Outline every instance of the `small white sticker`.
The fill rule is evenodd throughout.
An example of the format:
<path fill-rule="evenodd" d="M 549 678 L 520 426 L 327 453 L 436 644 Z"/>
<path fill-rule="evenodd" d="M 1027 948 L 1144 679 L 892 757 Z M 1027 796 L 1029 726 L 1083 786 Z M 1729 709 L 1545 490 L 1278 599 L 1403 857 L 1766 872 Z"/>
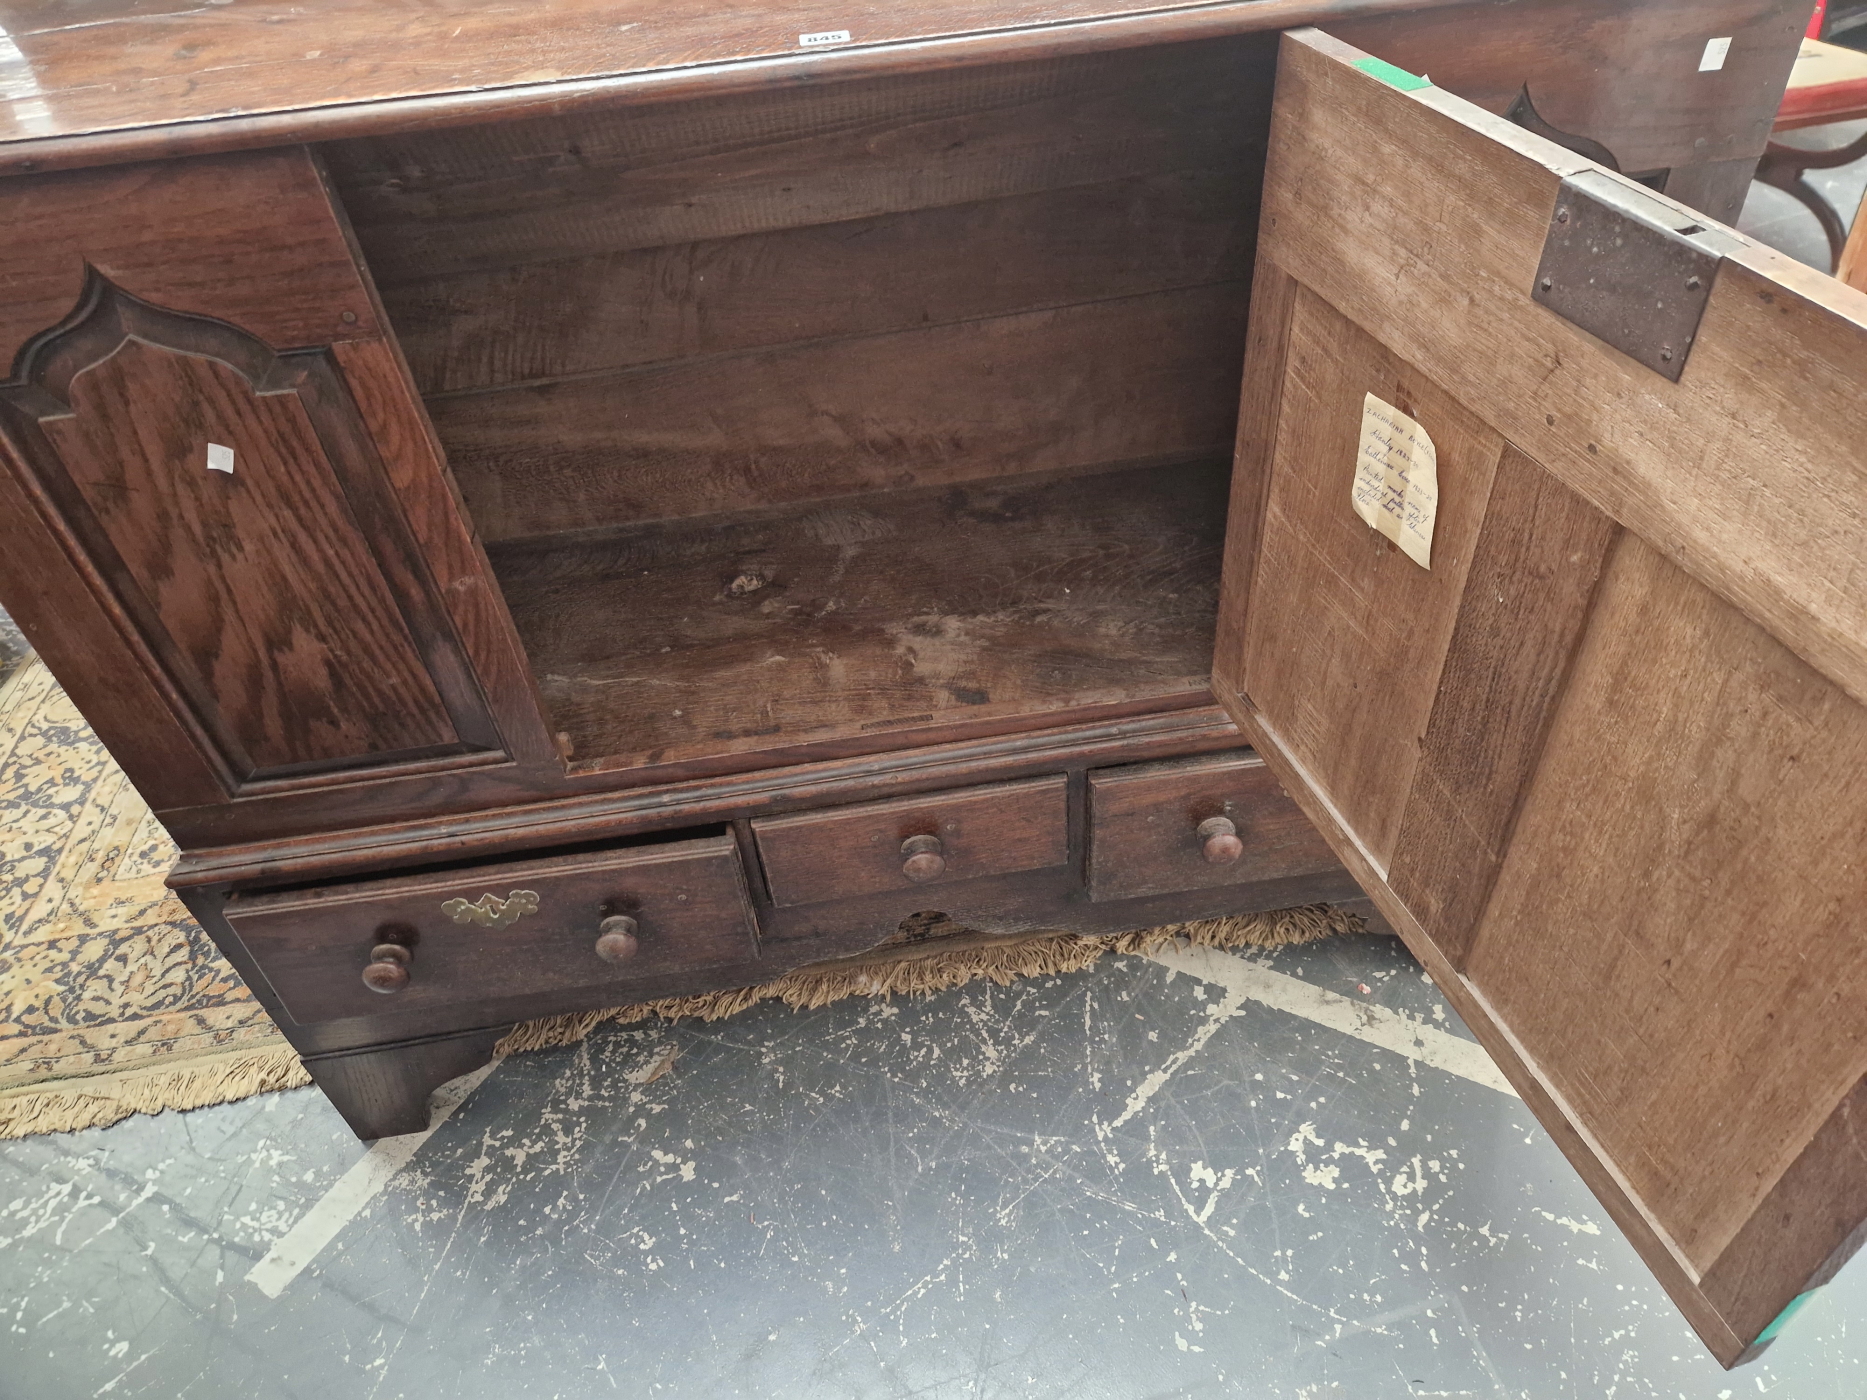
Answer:
<path fill-rule="evenodd" d="M 851 33 L 847 30 L 835 30 L 800 34 L 798 38 L 799 45 L 805 47 L 815 47 L 851 42 Z"/>
<path fill-rule="evenodd" d="M 1732 37 L 1718 37 L 1707 40 L 1697 71 L 1704 72 L 1718 71 L 1723 68 L 1732 42 Z"/>
<path fill-rule="evenodd" d="M 211 442 L 207 446 L 207 470 L 231 474 L 234 470 L 234 453 L 232 448 Z"/>

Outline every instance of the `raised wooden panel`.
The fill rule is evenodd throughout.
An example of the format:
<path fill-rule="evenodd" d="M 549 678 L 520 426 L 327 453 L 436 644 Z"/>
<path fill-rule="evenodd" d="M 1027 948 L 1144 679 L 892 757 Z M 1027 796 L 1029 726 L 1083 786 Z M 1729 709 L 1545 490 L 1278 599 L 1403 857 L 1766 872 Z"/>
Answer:
<path fill-rule="evenodd" d="M 379 306 L 314 156 L 303 147 L 3 182 L 0 207 L 19 234 L 0 254 L 17 353 L 0 397 L 0 458 L 5 464 L 9 548 L 0 554 L 0 596 L 158 813 L 205 812 L 239 797 L 291 802 L 358 772 L 415 777 L 517 761 L 560 769 L 519 646 L 403 362 L 383 332 Z M 307 808 L 298 830 L 333 820 Z"/>
<path fill-rule="evenodd" d="M 1636 538 L 1618 547 L 1465 970 L 1596 1137 L 1693 1266 L 1707 1271 L 1867 1065 L 1867 939 L 1860 928 L 1867 898 L 1866 710 L 1750 620 Z"/>
<path fill-rule="evenodd" d="M 1537 761 L 1570 661 L 1588 618 L 1595 585 L 1617 532 L 1615 525 L 1529 458 L 1508 446 L 1495 473 L 1490 496 L 1403 812 L 1388 881 L 1451 960 L 1461 966 L 1508 844 L 1520 794 Z"/>
<path fill-rule="evenodd" d="M 8 433 L 175 682 L 188 694 L 235 782 L 372 760 L 456 750 L 463 744 L 347 497 L 326 443 L 342 436 L 317 422 L 348 407 L 329 382 L 307 393 L 306 380 L 332 376 L 328 364 L 284 361 L 255 339 L 223 324 L 151 309 L 96 276 L 71 323 L 33 345 L 16 384 L 0 389 Z"/>
<path fill-rule="evenodd" d="M 1424 375 L 1388 352 L 1315 294 L 1299 289 L 1288 336 L 1285 382 L 1275 455 L 1293 468 L 1272 475 L 1243 646 L 1244 688 L 1260 711 L 1277 717 L 1282 742 L 1341 803 L 1357 812 L 1362 839 L 1383 869 L 1391 857 L 1410 780 L 1438 681 L 1437 664 L 1454 624 L 1485 502 L 1504 442 L 1497 434 Z M 1441 507 L 1433 539 L 1433 569 L 1423 569 L 1348 510 L 1365 396 L 1371 392 L 1424 424 L 1437 447 Z M 1317 632 L 1354 637 L 1355 646 L 1318 647 Z"/>
<path fill-rule="evenodd" d="M 1254 337 L 1247 398 L 1278 415 L 1274 434 L 1241 435 L 1234 506 L 1257 517 L 1231 540 L 1215 692 L 1509 1075 L 1715 1354 L 1728 1365 L 1749 1356 L 1793 1297 L 1824 1280 L 1867 1232 L 1857 1128 L 1867 1049 L 1867 953 L 1858 913 L 1867 899 L 1867 597 L 1857 585 L 1867 527 L 1862 456 L 1867 299 L 1733 235 L 1677 383 L 1573 326 L 1531 295 L 1565 176 L 1612 180 L 1584 159 L 1311 30 L 1285 37 L 1256 280 L 1292 308 L 1285 330 Z M 1440 446 L 1439 515 L 1430 570 L 1411 564 L 1371 584 L 1361 555 L 1388 549 L 1349 506 L 1356 402 L 1391 385 L 1390 363 L 1428 386 L 1411 410 Z M 1447 475 L 1467 440 L 1500 445 L 1489 474 Z M 1332 356 L 1311 353 L 1313 305 L 1349 329 Z"/>

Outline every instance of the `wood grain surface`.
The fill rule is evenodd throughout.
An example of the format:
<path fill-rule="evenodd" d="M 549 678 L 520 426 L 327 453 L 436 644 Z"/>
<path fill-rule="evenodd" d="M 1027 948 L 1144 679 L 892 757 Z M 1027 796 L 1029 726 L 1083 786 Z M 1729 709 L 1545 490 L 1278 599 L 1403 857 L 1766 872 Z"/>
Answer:
<path fill-rule="evenodd" d="M 623 0 L 554 0 L 517 10 L 485 0 L 342 0 L 284 11 L 258 0 L 153 11 L 129 0 L 82 6 L 66 1 L 39 5 L 8 25 L 21 69 L 1 133 L 15 170 L 331 137 L 427 124 L 462 124 L 591 104 L 692 95 L 731 85 L 749 88 L 1207 37 L 1434 8 L 1427 0 L 1256 0 L 1135 10 L 1101 0 L 934 0 L 856 16 L 793 0 L 736 0 L 727 6 Z M 1700 137 L 1708 148 L 1729 148 L 1720 116 L 1695 99 L 1696 72 L 1664 62 L 1718 34 L 1737 34 L 1731 65 L 1748 72 L 1753 41 L 1770 48 L 1735 115 L 1747 120 L 1779 98 L 1808 8 L 1791 0 L 1656 5 L 1646 0 L 1549 0 L 1526 22 L 1522 6 L 1487 2 L 1453 7 L 1464 21 L 1451 30 L 1454 53 L 1488 31 L 1529 26 L 1523 49 L 1573 80 L 1601 85 L 1603 53 L 1648 101 L 1611 104 L 1634 131 L 1678 132 L 1680 109 L 1705 118 L 1661 165 L 1686 163 Z M 801 50 L 799 35 L 849 29 L 848 44 Z M 1363 38 L 1379 52 L 1384 34 Z"/>
<path fill-rule="evenodd" d="M 727 96 L 624 111 L 441 132 L 386 136 L 326 148 L 334 179 L 381 286 L 821 224 L 1186 170 L 1229 171 L 1249 190 L 1248 151 L 1262 148 L 1275 48 L 1273 35 L 1263 34 L 1211 44 L 1174 46 Z"/>
<path fill-rule="evenodd" d="M 1191 759 L 1179 759 L 1093 772 L 1088 777 L 1089 825 L 1088 888 L 1094 900 L 1133 899 L 1175 891 L 1224 887 L 1331 871 L 1339 864 L 1329 848 L 1256 754 L 1238 752 Z M 1205 859 L 1197 830 L 1202 821 L 1221 816 L 1233 821 L 1245 850 L 1232 864 L 1211 864 Z"/>
<path fill-rule="evenodd" d="M 1402 102 L 1353 92 L 1287 69 L 1279 87 L 1279 109 L 1319 137 L 1312 146 L 1279 148 L 1284 166 L 1267 188 L 1266 221 L 1277 220 L 1276 262 L 1322 297 L 1353 312 L 1368 333 L 1469 404 L 1483 405 L 1496 429 L 1599 509 L 1635 530 L 1753 616 L 1859 699 L 1867 699 L 1867 590 L 1856 585 L 1867 544 L 1867 400 L 1855 391 L 1867 296 L 1748 240 L 1723 263 L 1681 382 L 1664 382 L 1528 298 L 1562 177 L 1589 163 L 1430 87 Z M 1430 163 L 1433 179 L 1399 187 L 1388 172 L 1408 160 Z M 1439 240 L 1457 241 L 1458 260 L 1428 256 Z M 1731 483 L 1730 494 L 1703 489 L 1711 481 Z"/>
<path fill-rule="evenodd" d="M 775 906 L 808 904 L 885 891 L 912 891 L 929 906 L 940 905 L 950 884 L 986 876 L 1063 866 L 1069 858 L 1066 778 L 1061 774 L 1011 784 L 993 785 L 782 817 L 762 818 L 752 823 L 767 889 Z M 903 873 L 903 841 L 918 834 L 937 838 L 946 869 L 937 877 L 917 884 Z"/>
<path fill-rule="evenodd" d="M 890 492 L 607 532 L 582 542 L 559 539 L 494 549 L 494 562 L 556 726 L 570 736 L 576 760 L 643 763 L 784 747 L 813 740 L 901 735 L 941 723 L 997 721 L 1202 691 L 1209 663 L 1225 476 L 1223 463 L 1204 462 L 1083 474 L 1050 474 Z"/>
<path fill-rule="evenodd" d="M 1275 446 L 1280 470 L 1271 479 L 1245 630 L 1242 675 L 1252 704 L 1281 718 L 1280 731 L 1296 756 L 1357 816 L 1358 832 L 1383 870 L 1390 859 L 1439 679 L 1438 663 L 1453 627 L 1503 439 L 1427 376 L 1398 359 L 1307 288 L 1298 290 L 1285 352 L 1286 376 Z M 1434 530 L 1431 569 L 1422 568 L 1348 509 L 1366 394 L 1371 392 L 1420 422 L 1436 444 L 1440 507 Z M 1355 646 L 1318 646 L 1317 636 L 1353 635 Z"/>
<path fill-rule="evenodd" d="M 1231 443 L 1242 342 L 1243 284 L 1234 283 L 862 338 L 844 338 L 435 402 L 434 422 L 474 518 L 488 542 L 809 500 L 873 490 L 927 488 L 1013 474 L 1148 459 L 1223 456 Z"/>
<path fill-rule="evenodd" d="M 1288 345 L 1254 341 L 1250 382 L 1285 377 L 1241 658 L 1222 655 L 1214 690 L 1507 1071 L 1720 1360 L 1733 1365 L 1793 1296 L 1831 1272 L 1862 1235 L 1852 1103 L 1867 1067 L 1867 951 L 1850 932 L 1866 889 L 1867 806 L 1855 777 L 1867 756 L 1867 711 L 1859 700 L 1867 622 L 1848 556 L 1864 530 L 1844 366 L 1867 364 L 1867 301 L 1742 245 L 1721 269 L 1692 359 L 1676 386 L 1537 307 L 1528 294 L 1561 175 L 1584 162 L 1433 88 L 1403 92 L 1354 67 L 1361 54 L 1313 30 L 1285 38 L 1258 272 L 1299 284 Z M 1315 384 L 1337 392 L 1324 416 L 1345 420 L 1360 388 L 1383 392 L 1385 355 L 1466 408 L 1504 449 L 1489 480 L 1450 486 L 1441 443 L 1440 529 L 1456 496 L 1468 496 L 1470 563 L 1436 603 L 1393 584 L 1355 594 L 1356 533 L 1369 537 L 1338 488 L 1329 509 L 1291 510 L 1344 448 L 1315 449 Z M 1304 307 L 1323 303 L 1378 355 L 1304 356 Z M 1285 685 L 1270 619 L 1303 632 L 1310 685 Z M 1399 719 L 1373 761 L 1351 764 L 1376 717 Z M 1319 691 L 1330 680 L 1375 696 L 1359 705 Z M 1413 648 L 1392 645 L 1393 617 L 1403 618 Z"/>
<path fill-rule="evenodd" d="M 311 890 L 231 898 L 224 914 L 294 1020 L 306 1023 L 377 1013 L 411 1015 L 453 1008 L 494 1008 L 500 1000 L 603 983 L 618 1004 L 628 1004 L 632 984 L 693 968 L 744 961 L 756 951 L 756 934 L 735 847 L 729 837 L 718 836 L 421 875 L 397 876 Z M 387 940 L 410 944 L 409 983 L 388 997 L 367 989 L 360 978 L 374 945 Z M 515 892 L 531 892 L 537 908 L 502 927 L 458 922 L 442 908 L 452 900 L 505 899 Z M 600 921 L 618 913 L 638 920 L 637 955 L 621 963 L 607 962 L 594 952 Z M 495 1008 L 482 1021 L 500 1020 Z"/>
<path fill-rule="evenodd" d="M 1433 701 L 1401 821 L 1388 882 L 1455 964 L 1461 967 L 1507 847 L 1521 794 L 1541 755 L 1543 740 L 1591 607 L 1595 586 L 1617 533 L 1615 525 L 1515 448 L 1507 448 L 1499 463 Z"/>
<path fill-rule="evenodd" d="M 54 327 L 72 313 L 85 289 L 87 266 L 127 292 L 177 311 L 208 315 L 233 323 L 280 351 L 378 335 L 382 332 L 313 159 L 302 146 L 275 151 L 144 164 L 65 175 L 0 180 L 0 220 L 10 233 L 0 248 L 0 357 L 10 364 L 29 338 Z"/>
<path fill-rule="evenodd" d="M 1867 811 L 1858 777 L 1867 769 L 1867 712 L 1758 627 L 1636 538 L 1619 545 L 1467 964 L 1467 975 L 1527 1045 L 1694 1267 L 1707 1271 L 1867 1066 L 1867 942 L 1858 937 L 1858 911 L 1867 900 Z"/>
<path fill-rule="evenodd" d="M 1179 288 L 1241 282 L 1249 276 L 1261 158 L 1225 170 L 1190 170 L 806 227 L 413 280 L 384 289 L 389 312 L 422 392 L 432 395 L 598 374 L 603 371 L 829 339 L 910 330 Z"/>
<path fill-rule="evenodd" d="M 192 673 L 203 707 L 224 721 L 248 766 L 240 776 L 454 743 L 458 737 L 362 537 L 304 406 L 292 394 L 260 394 L 231 365 L 130 340 L 74 381 L 69 416 L 44 420 L 41 429 L 126 570 Z M 232 449 L 232 473 L 208 471 L 206 448 L 210 441 Z"/>

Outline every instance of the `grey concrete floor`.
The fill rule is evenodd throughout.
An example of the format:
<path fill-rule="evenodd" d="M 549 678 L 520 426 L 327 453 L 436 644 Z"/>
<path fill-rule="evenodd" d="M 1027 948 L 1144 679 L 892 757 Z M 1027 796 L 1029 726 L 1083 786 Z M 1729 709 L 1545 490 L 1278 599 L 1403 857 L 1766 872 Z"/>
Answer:
<path fill-rule="evenodd" d="M 1436 1396 L 1851 1400 L 1867 1395 L 1867 1266 L 1856 1260 L 1800 1313 L 1760 1363 L 1721 1372 L 1518 1099 L 1497 1087 L 1468 1035 L 1396 941 L 1368 935 L 1260 957 L 1218 954 L 1106 959 L 1088 972 L 889 1004 L 860 999 L 808 1014 L 765 1005 L 723 1023 L 610 1028 L 581 1046 L 503 1062 L 430 1137 L 363 1147 L 313 1089 L 0 1145 L 0 1400 L 513 1397 L 1154 1397 L 1208 1395 L 1354 1400 Z M 1815 221 L 1784 194 L 1756 186 L 1739 227 L 1809 263 L 1826 259 Z M 1815 177 L 1846 216 L 1867 184 L 1867 163 Z M 293 1274 L 293 1244 L 322 1220 L 330 1238 Z M 0 614 L 0 674 L 24 647 Z M 1859 129 L 1837 128 L 1801 139 L 1837 145 Z"/>
<path fill-rule="evenodd" d="M 1518 1099 L 1508 1093 L 1397 941 L 1367 934 L 1271 955 L 1193 954 L 1112 958 L 1085 972 L 890 1004 L 860 998 L 807 1014 L 767 1005 L 724 1022 L 609 1028 L 581 1046 L 506 1060 L 273 1299 L 246 1276 L 365 1154 L 313 1090 L 0 1146 L 0 1311 L 8 1333 L 0 1397 L 71 1397 L 714 1397 L 1415 1397 L 1859 1397 L 1866 1392 L 1867 1271 L 1853 1264 L 1799 1315 L 1764 1360 L 1733 1375 L 1719 1370 Z"/>

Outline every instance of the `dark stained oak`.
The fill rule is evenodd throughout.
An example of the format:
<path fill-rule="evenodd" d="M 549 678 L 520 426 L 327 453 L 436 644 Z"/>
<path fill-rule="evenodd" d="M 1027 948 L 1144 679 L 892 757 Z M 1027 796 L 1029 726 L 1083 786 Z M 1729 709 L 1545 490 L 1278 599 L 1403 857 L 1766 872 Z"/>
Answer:
<path fill-rule="evenodd" d="M 110 579 L 116 595 L 194 706 L 235 782 L 392 756 L 417 757 L 458 748 L 463 738 L 436 688 L 380 563 L 372 556 L 332 452 L 346 406 L 319 380 L 322 361 L 286 361 L 231 326 L 149 308 L 95 275 L 70 324 L 34 344 L 14 385 L 0 388 L 0 416 L 19 453 Z"/>
<path fill-rule="evenodd" d="M 230 898 L 223 914 L 295 1022 L 310 1023 L 377 1013 L 399 1016 L 469 1008 L 472 1015 L 489 1003 L 598 984 L 620 1005 L 645 980 L 755 957 L 756 937 L 736 851 L 729 838 L 712 837 L 424 874 Z M 383 998 L 362 979 L 383 942 L 409 947 L 404 984 Z M 640 946 L 633 957 L 612 962 L 596 950 L 606 919 L 633 917 Z"/>
<path fill-rule="evenodd" d="M 79 8 L 69 1 L 37 5 L 7 25 L 26 68 L 0 141 L 12 170 L 43 169 L 439 125 L 453 126 L 632 101 L 672 100 L 731 88 L 746 90 L 1283 29 L 1309 23 L 1344 25 L 1369 14 L 1452 11 L 1433 48 L 1384 48 L 1406 32 L 1356 33 L 1374 52 L 1420 66 L 1497 34 L 1460 74 L 1483 102 L 1504 69 L 1513 94 L 1526 68 L 1556 97 L 1579 88 L 1601 105 L 1603 72 L 1631 77 L 1608 133 L 1663 168 L 1704 159 L 1707 147 L 1738 156 L 1696 71 L 1672 61 L 1714 35 L 1737 33 L 1735 90 L 1724 94 L 1742 133 L 1779 100 L 1806 16 L 1807 0 L 1547 0 L 1527 22 L 1521 4 L 1434 5 L 1431 0 L 1256 0 L 1135 10 L 1103 0 L 932 0 L 854 17 L 762 0 L 737 0 L 729 6 L 644 0 L 559 0 L 518 10 L 486 0 L 340 0 L 283 11 L 260 0 L 196 7 L 166 18 L 159 45 L 144 41 L 152 20 L 131 0 Z M 827 24 L 850 29 L 853 43 L 803 51 L 797 37 Z M 1541 27 L 1513 52 L 1508 36 Z"/>
<path fill-rule="evenodd" d="M 0 222 L 9 232 L 0 250 L 0 361 L 11 362 L 29 338 L 56 325 L 71 312 L 85 291 L 87 266 L 127 293 L 180 312 L 208 315 L 236 325 L 279 351 L 381 335 L 381 323 L 361 282 L 314 160 L 302 146 L 235 156 L 142 164 L 58 176 L 0 179 Z"/>
<path fill-rule="evenodd" d="M 713 762 L 563 773 L 547 781 L 509 767 L 413 776 L 372 788 L 361 811 L 357 790 L 296 792 L 183 811 L 178 820 L 201 838 L 190 842 L 170 879 L 179 890 L 236 879 L 266 883 L 324 878 L 369 862 L 383 868 L 421 864 L 437 855 L 483 859 L 530 849 L 644 834 L 668 827 L 673 813 L 683 822 L 714 822 L 1027 777 L 1050 772 L 1230 748 L 1242 742 L 1232 721 L 1203 690 L 1088 715 L 1047 712 L 978 724 L 957 721 L 911 732 L 906 741 L 877 735 Z M 307 807 L 324 829 L 301 829 Z"/>
<path fill-rule="evenodd" d="M 496 1026 L 374 1049 L 304 1057 L 303 1063 L 314 1081 L 359 1139 L 367 1140 L 425 1131 L 431 1122 L 430 1096 L 448 1082 L 480 1068 L 493 1058 L 496 1043 L 509 1027 Z"/>
<path fill-rule="evenodd" d="M 758 819 L 752 823 L 772 903 L 781 907 L 919 886 L 934 904 L 942 898 L 944 885 L 985 876 L 1064 865 L 1067 860 L 1066 779 L 1058 776 L 791 816 Z"/>
<path fill-rule="evenodd" d="M 817 225 L 415 279 L 384 288 L 390 315 L 417 382 L 428 395 L 443 395 L 781 345 L 916 329 L 1178 288 L 1240 282 L 1249 275 L 1259 161 L 1241 158 L 1233 169 L 1186 170 Z M 458 410 L 439 402 L 441 417 Z"/>
<path fill-rule="evenodd" d="M 1723 1361 L 1736 1360 L 1793 1290 L 1825 1277 L 1858 1239 L 1864 969 L 1845 922 L 1859 902 L 1866 649 L 1858 594 L 1861 308 L 1752 247 L 1727 259 L 1680 383 L 1653 383 L 1524 295 L 1559 179 L 1592 152 L 1713 214 L 1735 208 L 1790 65 L 1807 0 L 1227 0 L 1124 13 L 1099 0 L 933 0 L 855 16 L 765 0 L 227 4 L 54 0 L 3 17 L 17 54 L 0 109 L 0 285 L 14 368 L 0 395 L 0 589 L 187 852 L 174 881 L 359 1133 L 421 1128 L 433 1086 L 482 1062 L 514 1021 L 763 982 L 805 962 L 863 954 L 942 913 L 994 937 L 1122 929 L 1354 895 L 1319 831 L 1431 970 Z M 1424 420 L 1440 445 L 1441 509 L 1430 572 L 1367 533 L 1343 501 L 1363 391 Z M 1318 18 L 1435 85 L 1407 95 L 1350 66 L 1360 53 L 1294 25 Z M 799 34 L 842 26 L 853 43 L 801 51 Z M 1262 754 L 1208 706 L 1207 674 Z M 1722 71 L 1697 71 L 1707 38 L 1732 39 Z"/>
<path fill-rule="evenodd" d="M 1234 182 L 1241 203 L 1253 200 L 1268 108 L 1275 36 L 1261 34 L 1210 44 L 1163 47 L 745 94 L 612 113 L 374 139 L 326 147 L 335 181 L 377 278 L 383 286 L 811 226 L 1197 169 Z"/>
<path fill-rule="evenodd" d="M 472 514 L 489 543 L 738 510 L 749 504 L 777 505 L 869 491 L 932 488 L 1021 473 L 1188 457 L 1223 458 L 1233 436 L 1245 287 L 1230 283 L 875 336 L 842 338 L 438 401 L 432 405 L 436 427 Z"/>
<path fill-rule="evenodd" d="M 556 728 L 569 736 L 577 764 L 654 764 L 688 756 L 756 752 L 834 738 L 897 747 L 920 729 L 951 721 L 989 722 L 1205 691 L 1225 481 L 1223 463 L 1197 462 L 1081 474 L 1055 473 L 886 492 L 497 548 L 493 559 Z"/>
<path fill-rule="evenodd" d="M 1088 781 L 1089 819 L 1088 891 L 1093 901 L 1116 900 L 1320 874 L 1334 870 L 1339 862 L 1256 754 L 1230 753 L 1091 772 Z M 1217 818 L 1231 823 L 1231 830 L 1218 832 L 1237 848 L 1233 858 L 1215 862 L 1207 853 L 1201 826 Z"/>

